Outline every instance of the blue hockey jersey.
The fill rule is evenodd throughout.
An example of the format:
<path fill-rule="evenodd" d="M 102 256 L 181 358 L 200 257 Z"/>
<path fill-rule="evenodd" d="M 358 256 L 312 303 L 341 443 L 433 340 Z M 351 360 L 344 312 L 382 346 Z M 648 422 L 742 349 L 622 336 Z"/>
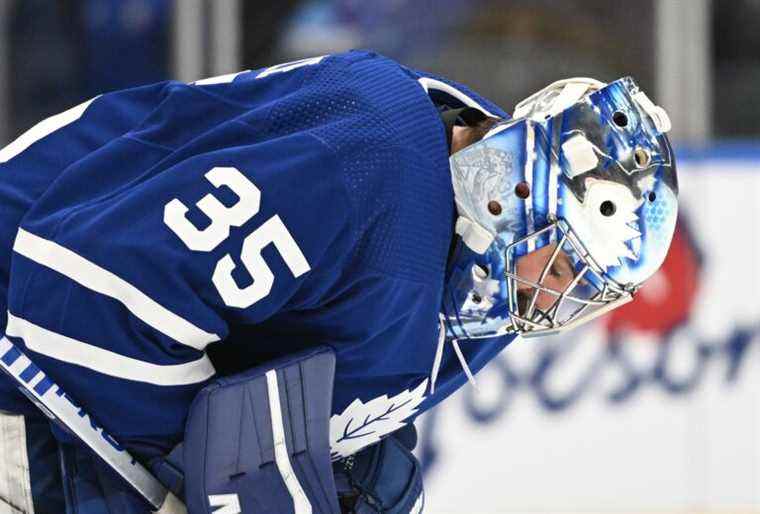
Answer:
<path fill-rule="evenodd" d="M 376 54 L 358 51 L 315 58 L 188 84 L 169 82 L 104 95 L 39 124 L 0 153 L 0 315 L 6 333 L 127 447 L 165 452 L 181 439 L 188 407 L 198 391 L 216 372 L 214 362 L 232 370 L 318 345 L 330 345 L 337 355 L 331 441 L 335 455 L 348 455 L 406 424 L 467 381 L 452 349 L 445 350 L 436 389 L 431 394 L 429 378 L 439 338 L 439 312 L 455 214 L 446 138 L 439 107 L 473 104 L 497 117 L 506 113 L 464 87 L 407 68 Z M 462 343 L 469 366 L 477 371 L 512 339 L 504 338 L 483 343 Z M 0 409 L 22 412 L 28 407 L 6 380 L 0 388 Z"/>

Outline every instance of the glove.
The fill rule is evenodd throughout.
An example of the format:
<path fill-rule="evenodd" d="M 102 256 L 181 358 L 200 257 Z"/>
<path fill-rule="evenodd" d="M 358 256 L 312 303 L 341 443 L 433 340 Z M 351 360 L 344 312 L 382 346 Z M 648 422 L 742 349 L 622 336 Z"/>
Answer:
<path fill-rule="evenodd" d="M 424 494 L 421 469 L 420 464 L 412 453 L 417 441 L 414 425 L 407 426 L 376 444 L 354 455 L 334 463 L 335 481 L 343 514 L 420 514 L 424 505 Z"/>

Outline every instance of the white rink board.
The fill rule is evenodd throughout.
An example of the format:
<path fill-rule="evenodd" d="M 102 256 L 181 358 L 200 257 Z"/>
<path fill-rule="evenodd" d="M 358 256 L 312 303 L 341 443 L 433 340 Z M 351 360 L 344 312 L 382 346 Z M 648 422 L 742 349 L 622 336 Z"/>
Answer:
<path fill-rule="evenodd" d="M 704 258 L 698 281 L 699 287 L 689 319 L 674 330 L 671 337 L 633 330 L 620 345 L 625 359 L 609 358 L 609 333 L 600 323 L 552 340 L 516 341 L 478 376 L 480 394 L 469 386 L 421 420 L 419 455 L 428 464 L 431 448 L 437 455 L 426 477 L 426 513 L 641 513 L 760 512 L 760 220 L 760 160 L 688 161 L 680 165 L 682 213 Z M 616 400 L 609 395 L 637 376 L 639 386 Z M 553 351 L 561 355 L 541 374 L 537 365 Z M 560 399 L 570 393 L 569 403 L 548 408 L 541 398 Z M 493 416 L 485 422 L 474 419 L 473 408 Z M 626 372 L 619 362 L 626 362 L 634 372 Z"/>

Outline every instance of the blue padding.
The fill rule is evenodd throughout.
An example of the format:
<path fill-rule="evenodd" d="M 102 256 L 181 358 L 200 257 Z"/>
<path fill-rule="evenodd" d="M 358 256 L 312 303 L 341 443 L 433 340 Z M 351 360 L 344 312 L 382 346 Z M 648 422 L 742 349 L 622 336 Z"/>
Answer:
<path fill-rule="evenodd" d="M 25 417 L 26 444 L 28 458 L 32 497 L 35 513 L 65 513 L 65 505 L 64 492 L 58 453 L 58 444 L 51 431 L 49 420 L 41 415 L 31 415 Z"/>
<path fill-rule="evenodd" d="M 130 488 L 115 474 L 113 470 L 96 457 L 88 450 L 77 445 L 59 444 L 59 455 L 64 494 L 66 502 L 65 514 L 126 514 L 149 513 L 151 509 L 147 502 Z M 40 512 L 59 512 L 63 514 L 63 511 L 44 511 Z"/>
<path fill-rule="evenodd" d="M 178 498 L 184 498 L 184 463 L 183 465 L 184 443 L 179 443 L 168 456 L 159 459 L 155 459 L 150 465 L 151 471 L 160 482 Z"/>
<path fill-rule="evenodd" d="M 190 514 L 204 514 L 219 510 L 219 504 L 212 506 L 209 498 L 223 496 L 229 500 L 236 495 L 242 512 L 269 512 L 281 514 L 295 512 L 293 499 L 283 479 L 283 472 L 276 463 L 271 414 L 266 373 L 275 369 L 288 459 L 300 486 L 311 504 L 313 514 L 340 514 L 330 457 L 329 430 L 335 361 L 333 350 L 323 347 L 282 359 L 231 377 L 219 379 L 202 390 L 193 403 L 186 428 L 186 435 L 182 452 L 185 477 L 185 499 Z"/>

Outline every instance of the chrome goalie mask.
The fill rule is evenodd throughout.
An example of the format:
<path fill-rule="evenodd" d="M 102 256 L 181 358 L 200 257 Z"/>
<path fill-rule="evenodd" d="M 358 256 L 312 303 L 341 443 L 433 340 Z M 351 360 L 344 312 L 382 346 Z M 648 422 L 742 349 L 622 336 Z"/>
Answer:
<path fill-rule="evenodd" d="M 449 336 L 458 339 L 482 338 L 511 333 L 542 335 L 575 327 L 630 301 L 641 284 L 655 273 L 665 259 L 676 225 L 678 187 L 673 153 L 665 133 L 671 128 L 666 112 L 651 102 L 630 77 L 606 84 L 590 79 L 572 79 L 556 82 L 517 105 L 513 119 L 496 125 L 482 140 L 450 156 L 450 164 L 458 214 L 456 231 L 460 239 L 450 260 L 442 311 Z M 528 278 L 517 273 L 522 258 L 543 249 L 539 275 Z M 570 272 L 565 285 L 557 289 L 544 284 L 560 258 Z"/>

